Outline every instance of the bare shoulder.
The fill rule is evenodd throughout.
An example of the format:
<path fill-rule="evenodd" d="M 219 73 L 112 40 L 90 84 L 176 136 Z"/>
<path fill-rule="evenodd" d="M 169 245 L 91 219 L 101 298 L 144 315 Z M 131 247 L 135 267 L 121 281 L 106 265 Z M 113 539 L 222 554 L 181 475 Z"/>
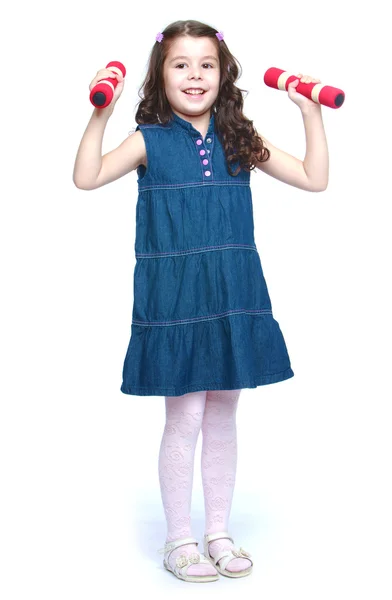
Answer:
<path fill-rule="evenodd" d="M 147 163 L 147 155 L 145 142 L 144 137 L 141 131 L 140 130 L 135 132 L 130 136 L 129 135 L 128 139 L 133 138 L 135 138 L 136 145 L 138 146 L 141 158 L 141 160 L 140 164 L 147 166 L 146 161 Z"/>
<path fill-rule="evenodd" d="M 144 137 L 140 129 L 127 137 L 124 141 L 119 147 L 120 149 L 124 144 L 125 153 L 129 153 L 136 160 L 140 161 L 136 167 L 140 164 L 146 165 L 147 158 L 146 147 Z"/>

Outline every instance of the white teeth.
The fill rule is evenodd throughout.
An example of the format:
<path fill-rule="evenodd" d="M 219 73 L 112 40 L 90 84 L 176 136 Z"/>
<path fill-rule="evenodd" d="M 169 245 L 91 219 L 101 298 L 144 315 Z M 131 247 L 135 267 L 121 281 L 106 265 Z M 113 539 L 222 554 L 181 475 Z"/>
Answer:
<path fill-rule="evenodd" d="M 205 92 L 202 90 L 198 91 L 192 90 L 185 90 L 185 93 L 194 95 L 197 94 L 201 94 Z"/>

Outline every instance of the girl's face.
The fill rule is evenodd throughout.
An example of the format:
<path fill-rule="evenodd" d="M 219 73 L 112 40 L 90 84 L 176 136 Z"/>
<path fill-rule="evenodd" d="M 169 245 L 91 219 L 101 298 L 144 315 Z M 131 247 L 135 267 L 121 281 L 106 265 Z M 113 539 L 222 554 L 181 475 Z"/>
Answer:
<path fill-rule="evenodd" d="M 177 38 L 173 43 L 164 64 L 163 71 L 164 85 L 167 98 L 173 110 L 183 116 L 200 116 L 206 113 L 210 114 L 210 109 L 217 97 L 219 90 L 220 73 L 219 60 L 215 46 L 212 40 L 207 37 L 196 38 L 188 36 Z M 199 88 L 205 92 L 200 95 L 191 95 L 184 92 L 190 88 Z"/>

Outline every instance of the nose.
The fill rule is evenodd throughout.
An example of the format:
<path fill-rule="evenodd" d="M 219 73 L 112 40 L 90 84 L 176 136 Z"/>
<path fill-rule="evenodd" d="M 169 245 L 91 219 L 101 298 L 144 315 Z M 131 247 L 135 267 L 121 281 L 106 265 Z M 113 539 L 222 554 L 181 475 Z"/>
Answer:
<path fill-rule="evenodd" d="M 194 67 L 190 69 L 190 72 L 188 77 L 191 79 L 193 78 L 200 79 L 200 68 L 198 67 Z"/>

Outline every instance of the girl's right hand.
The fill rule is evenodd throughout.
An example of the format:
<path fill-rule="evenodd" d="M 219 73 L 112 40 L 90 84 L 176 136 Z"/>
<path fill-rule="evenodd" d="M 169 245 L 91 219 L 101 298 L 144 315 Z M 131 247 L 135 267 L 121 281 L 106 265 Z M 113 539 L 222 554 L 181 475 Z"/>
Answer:
<path fill-rule="evenodd" d="M 99 70 L 94 78 L 91 82 L 89 86 L 90 91 L 100 80 L 109 78 L 117 78 L 118 82 L 116 87 L 114 91 L 112 100 L 106 108 L 112 107 L 113 109 L 116 102 L 120 96 L 123 90 L 124 84 L 124 77 L 116 72 L 109 69 L 104 68 Z"/>

